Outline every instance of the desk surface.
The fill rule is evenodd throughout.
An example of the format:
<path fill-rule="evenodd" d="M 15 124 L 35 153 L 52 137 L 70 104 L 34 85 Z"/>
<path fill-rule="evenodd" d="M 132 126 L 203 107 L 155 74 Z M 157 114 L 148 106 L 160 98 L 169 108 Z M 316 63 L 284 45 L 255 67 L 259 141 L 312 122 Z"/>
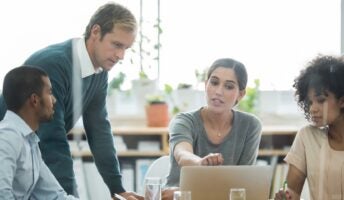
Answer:
<path fill-rule="evenodd" d="M 156 133 L 156 134 L 160 133 L 164 133 L 164 134 L 168 133 L 168 127 L 157 127 L 137 126 L 112 126 L 112 131 L 116 134 L 129 134 L 133 133 L 138 134 L 152 134 Z M 296 126 L 282 125 L 273 125 L 269 126 L 263 126 L 262 134 L 265 135 L 277 135 L 282 134 L 280 135 L 287 134 L 285 135 L 292 134 L 296 134 L 300 127 Z M 74 134 L 83 133 L 84 131 L 83 127 L 79 126 L 78 127 L 74 127 L 70 132 Z"/>

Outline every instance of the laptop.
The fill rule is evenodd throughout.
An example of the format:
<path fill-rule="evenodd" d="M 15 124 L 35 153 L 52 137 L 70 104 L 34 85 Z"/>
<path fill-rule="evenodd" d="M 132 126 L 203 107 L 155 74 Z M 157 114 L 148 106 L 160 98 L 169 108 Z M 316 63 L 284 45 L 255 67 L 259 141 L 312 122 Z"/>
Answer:
<path fill-rule="evenodd" d="M 246 166 L 188 166 L 182 167 L 180 177 L 180 190 L 187 190 L 191 191 L 192 199 L 201 200 L 229 200 L 229 192 L 231 188 L 245 188 L 246 192 L 246 200 L 265 200 L 269 199 L 269 195 L 273 172 L 272 166 L 244 165 Z"/>

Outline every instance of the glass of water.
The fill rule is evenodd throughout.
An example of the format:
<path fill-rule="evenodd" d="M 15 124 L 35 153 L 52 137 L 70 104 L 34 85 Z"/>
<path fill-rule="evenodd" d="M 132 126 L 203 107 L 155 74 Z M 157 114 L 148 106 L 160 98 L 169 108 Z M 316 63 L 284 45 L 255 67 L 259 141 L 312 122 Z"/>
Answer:
<path fill-rule="evenodd" d="M 229 194 L 229 200 L 246 200 L 246 192 L 245 188 L 231 188 Z"/>
<path fill-rule="evenodd" d="M 145 200 L 161 200 L 161 178 L 157 177 L 147 177 L 145 180 Z"/>
<path fill-rule="evenodd" d="M 191 191 L 174 191 L 174 193 L 173 200 L 191 200 Z"/>

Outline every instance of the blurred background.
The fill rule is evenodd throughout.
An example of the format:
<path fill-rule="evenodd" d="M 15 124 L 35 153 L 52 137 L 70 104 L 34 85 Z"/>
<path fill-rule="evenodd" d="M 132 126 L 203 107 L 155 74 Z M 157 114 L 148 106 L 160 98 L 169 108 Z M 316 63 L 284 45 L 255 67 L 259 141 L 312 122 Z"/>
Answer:
<path fill-rule="evenodd" d="M 147 122 L 145 107 L 149 102 L 160 101 L 167 101 L 169 117 L 173 117 L 178 112 L 192 110 L 204 105 L 204 73 L 214 60 L 224 57 L 230 57 L 240 61 L 246 66 L 249 75 L 248 94 L 238 108 L 258 115 L 264 124 L 265 132 L 269 137 L 262 140 L 262 148 L 276 150 L 284 150 L 288 149 L 298 128 L 306 123 L 294 100 L 292 85 L 295 77 L 308 61 L 320 54 L 340 55 L 343 50 L 343 24 L 342 19 L 343 5 L 341 0 L 203 0 L 117 0 L 116 2 L 128 7 L 135 15 L 139 23 L 138 37 L 132 48 L 128 50 L 124 60 L 109 73 L 109 90 L 107 102 L 109 116 L 113 124 L 114 132 L 119 134 L 115 140 L 124 174 L 133 180 L 125 183 L 127 188 L 140 192 L 142 180 L 146 167 L 157 157 L 168 154 L 166 127 L 162 129 L 129 129 L 136 126 L 145 126 Z M 0 2 L 0 22 L 1 26 L 0 49 L 0 81 L 9 70 L 22 64 L 27 57 L 35 51 L 53 43 L 61 42 L 69 38 L 82 36 L 89 19 L 98 7 L 108 1 L 102 0 L 58 0 L 14 0 Z M 90 153 L 75 157 L 79 159 L 75 165 L 80 182 L 79 186 L 84 199 L 105 199 L 103 190 L 107 188 L 101 184 L 96 188 L 92 188 L 93 194 L 87 189 L 87 178 L 82 171 L 86 170 L 93 176 L 91 181 L 102 180 L 98 177 Z M 132 148 L 137 149 L 155 145 L 158 140 L 157 148 L 161 150 L 160 154 L 125 154 Z M 259 158 L 275 158 L 268 163 L 280 163 L 287 151 L 271 151 L 267 153 L 262 151 Z M 87 143 L 80 138 L 76 141 L 71 140 L 72 150 L 87 149 Z M 148 137 L 154 143 L 143 143 L 130 146 L 133 140 L 144 140 Z M 126 138 L 129 131 L 146 137 Z M 117 128 L 124 125 L 130 130 Z M 82 129 L 82 123 L 76 126 Z M 91 165 L 82 165 L 83 161 Z"/>

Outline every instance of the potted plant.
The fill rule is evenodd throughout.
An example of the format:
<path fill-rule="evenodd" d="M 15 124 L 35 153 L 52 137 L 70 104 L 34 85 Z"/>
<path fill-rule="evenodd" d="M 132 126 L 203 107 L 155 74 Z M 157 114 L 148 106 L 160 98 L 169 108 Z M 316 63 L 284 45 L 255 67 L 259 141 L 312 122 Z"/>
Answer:
<path fill-rule="evenodd" d="M 119 72 L 109 83 L 108 85 L 107 98 L 107 102 L 108 110 L 109 114 L 113 114 L 112 113 L 115 109 L 116 100 L 118 93 L 118 91 L 121 91 L 121 87 L 125 80 L 126 76 L 123 72 Z"/>
<path fill-rule="evenodd" d="M 108 95 L 112 95 L 115 91 L 117 91 L 121 90 L 121 87 L 124 82 L 124 81 L 126 77 L 126 76 L 123 72 L 119 72 L 119 74 L 118 74 L 112 79 L 108 85 Z"/>
<path fill-rule="evenodd" d="M 196 81 L 197 81 L 196 85 L 196 89 L 200 90 L 204 90 L 204 86 L 205 86 L 204 84 L 207 78 L 207 74 L 208 68 L 204 68 L 202 69 L 196 69 L 195 71 Z"/>
<path fill-rule="evenodd" d="M 185 90 L 190 89 L 192 88 L 192 85 L 187 83 L 179 83 L 177 87 L 178 91 L 179 90 L 187 89 Z"/>
<path fill-rule="evenodd" d="M 143 7 L 143 1 L 141 0 L 140 3 L 141 8 L 140 10 L 139 31 L 138 40 L 134 48 L 134 52 L 136 52 L 136 59 L 131 61 L 138 65 L 139 65 L 140 69 L 138 74 L 138 78 L 131 81 L 132 85 L 132 91 L 136 98 L 136 102 L 138 110 L 138 115 L 143 115 L 144 113 L 145 103 L 144 99 L 147 94 L 151 94 L 155 93 L 159 90 L 158 83 L 159 78 L 160 58 L 160 50 L 161 46 L 160 39 L 160 35 L 162 34 L 162 30 L 160 24 L 160 7 L 158 4 L 157 9 L 156 18 L 155 20 L 143 19 L 142 15 L 144 10 Z M 152 31 L 156 32 L 156 37 L 152 36 L 153 35 L 148 36 L 147 33 L 151 33 Z M 155 71 L 157 71 L 157 75 L 155 78 L 154 75 Z M 153 22 L 155 24 L 150 24 Z"/>
<path fill-rule="evenodd" d="M 176 103 L 176 102 L 172 94 L 173 90 L 172 86 L 168 84 L 165 84 L 164 87 L 164 91 L 166 95 L 169 99 L 169 101 L 172 105 L 172 109 L 171 112 L 173 116 L 180 112 L 180 109 Z"/>
<path fill-rule="evenodd" d="M 254 82 L 254 87 L 247 87 L 246 90 L 246 94 L 243 99 L 240 100 L 238 105 L 237 105 L 239 110 L 240 110 L 251 113 L 255 113 L 257 112 L 256 108 L 258 101 L 259 93 L 259 89 L 260 83 L 259 79 L 255 79 Z"/>
<path fill-rule="evenodd" d="M 193 89 L 193 85 L 186 83 L 179 83 L 176 89 L 173 89 L 171 85 L 165 84 L 165 92 L 166 94 L 173 106 L 172 114 L 174 115 L 180 112 L 185 112 L 193 110 L 204 105 L 205 104 L 204 91 L 201 91 Z"/>
<path fill-rule="evenodd" d="M 143 116 L 144 116 L 145 111 L 145 107 L 147 103 L 147 100 L 145 99 L 148 93 L 149 94 L 153 94 L 157 92 L 158 88 L 157 80 L 152 80 L 146 77 L 145 76 L 143 72 L 142 71 L 142 75 L 140 72 L 140 77 L 141 78 L 132 80 L 132 86 L 131 90 L 134 97 L 136 101 L 136 103 L 138 115 Z"/>
<path fill-rule="evenodd" d="M 146 116 L 147 126 L 152 127 L 167 127 L 169 122 L 169 118 L 168 105 L 163 95 L 150 95 L 146 97 L 146 101 L 147 103 L 145 107 L 146 112 Z"/>

